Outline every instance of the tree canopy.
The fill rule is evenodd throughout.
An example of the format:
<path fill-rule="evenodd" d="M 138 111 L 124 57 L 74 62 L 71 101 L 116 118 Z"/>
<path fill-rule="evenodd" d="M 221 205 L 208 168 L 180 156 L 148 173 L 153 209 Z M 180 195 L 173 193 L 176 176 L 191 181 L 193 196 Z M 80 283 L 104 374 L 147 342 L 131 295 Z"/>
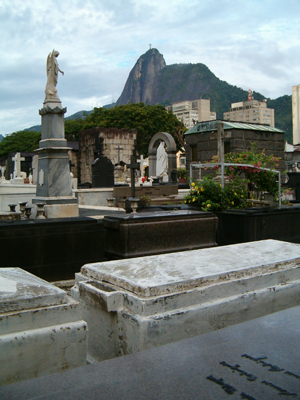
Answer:
<path fill-rule="evenodd" d="M 102 108 L 94 108 L 94 112 L 88 116 L 82 119 L 72 120 L 65 121 L 65 133 L 78 135 L 79 131 L 95 127 L 137 129 L 137 143 L 138 149 L 141 154 L 147 155 L 148 151 L 148 147 L 151 139 L 157 132 L 169 132 L 174 138 L 178 149 L 183 148 L 183 134 L 186 130 L 182 122 L 180 122 L 172 112 L 168 112 L 162 105 L 146 105 L 143 103 L 138 103 L 113 107 L 109 109 Z"/>
<path fill-rule="evenodd" d="M 14 132 L 9 135 L 5 136 L 0 143 L 0 157 L 4 157 L 8 156 L 12 152 L 31 152 L 38 148 L 39 142 L 41 138 L 41 133 L 34 131 L 28 131 L 20 131 Z"/>

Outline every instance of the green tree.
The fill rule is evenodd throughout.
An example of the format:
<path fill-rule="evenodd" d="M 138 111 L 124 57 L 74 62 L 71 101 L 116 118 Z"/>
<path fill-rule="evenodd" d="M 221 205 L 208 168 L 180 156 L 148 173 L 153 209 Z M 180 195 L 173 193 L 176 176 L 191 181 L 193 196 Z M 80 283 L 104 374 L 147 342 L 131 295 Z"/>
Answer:
<path fill-rule="evenodd" d="M 148 151 L 148 147 L 151 139 L 156 133 L 161 131 L 170 133 L 174 138 L 177 145 L 178 149 L 182 149 L 183 145 L 183 134 L 186 130 L 183 124 L 176 117 L 172 112 L 168 112 L 162 105 L 146 105 L 143 103 L 138 103 L 113 107 L 109 109 L 101 108 L 94 108 L 94 112 L 85 118 L 81 120 L 66 121 L 65 126 L 65 133 L 78 135 L 79 131 L 95 127 L 137 129 L 137 143 L 138 149 L 141 154 L 147 155 Z"/>
<path fill-rule="evenodd" d="M 20 131 L 14 132 L 9 135 L 5 136 L 3 140 L 0 143 L 0 157 L 4 157 L 8 156 L 12 152 L 31 152 L 38 148 L 39 142 L 41 138 L 41 133 L 34 131 L 29 131 L 23 130 L 25 131 Z"/>
<path fill-rule="evenodd" d="M 78 134 L 83 128 L 84 120 L 85 122 L 84 118 L 75 118 L 77 119 L 73 119 L 65 120 L 65 135 L 73 135 L 77 138 L 78 138 Z"/>

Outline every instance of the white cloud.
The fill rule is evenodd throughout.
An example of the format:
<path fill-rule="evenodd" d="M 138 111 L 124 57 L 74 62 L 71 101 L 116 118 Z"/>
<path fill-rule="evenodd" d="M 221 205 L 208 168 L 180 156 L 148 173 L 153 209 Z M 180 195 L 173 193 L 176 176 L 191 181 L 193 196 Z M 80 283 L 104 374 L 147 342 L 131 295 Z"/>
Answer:
<path fill-rule="evenodd" d="M 130 71 L 140 55 L 147 51 L 150 43 L 162 53 L 167 63 L 205 63 L 215 75 L 231 84 L 247 89 L 252 89 L 272 98 L 291 93 L 291 86 L 300 83 L 300 26 L 299 22 L 300 4 L 298 0 L 267 0 L 263 2 L 256 0 L 242 0 L 235 2 L 224 0 L 170 0 L 87 0 L 83 3 L 73 0 L 42 2 L 38 0 L 2 0 L 0 4 L 0 41 L 1 57 L 0 74 L 1 78 L 0 93 L 0 133 L 4 134 L 39 123 L 38 110 L 42 105 L 46 80 L 45 66 L 47 54 L 54 48 L 60 51 L 58 62 L 66 76 L 58 78 L 58 92 L 64 105 L 68 107 L 68 115 L 81 109 L 90 109 L 96 105 L 103 105 L 117 99 L 120 95 Z"/>

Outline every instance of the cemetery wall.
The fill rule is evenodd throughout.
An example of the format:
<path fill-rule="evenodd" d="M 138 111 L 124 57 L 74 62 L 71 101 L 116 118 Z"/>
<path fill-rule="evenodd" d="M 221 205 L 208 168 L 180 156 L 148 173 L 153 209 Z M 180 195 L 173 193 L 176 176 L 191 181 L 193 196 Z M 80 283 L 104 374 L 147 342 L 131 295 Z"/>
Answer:
<path fill-rule="evenodd" d="M 118 163 L 118 151 L 116 148 L 118 145 L 123 148 L 120 151 L 120 161 L 126 164 L 130 163 L 130 157 L 132 153 L 137 135 L 137 130 L 133 129 L 129 130 L 125 129 L 98 127 L 79 132 L 79 167 L 80 171 L 79 180 L 80 183 L 92 182 L 92 165 L 97 155 L 96 142 L 96 137 L 104 139 L 103 146 L 104 144 L 103 155 L 112 161 L 114 165 Z"/>

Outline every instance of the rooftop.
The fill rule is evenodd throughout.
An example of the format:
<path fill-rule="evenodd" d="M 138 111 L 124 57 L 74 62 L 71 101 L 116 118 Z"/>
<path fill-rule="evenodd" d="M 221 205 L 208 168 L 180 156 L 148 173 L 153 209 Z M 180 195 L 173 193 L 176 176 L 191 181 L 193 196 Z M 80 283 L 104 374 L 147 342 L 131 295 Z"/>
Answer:
<path fill-rule="evenodd" d="M 255 124 L 253 123 L 235 122 L 219 120 L 214 120 L 210 121 L 201 122 L 195 125 L 186 132 L 185 131 L 185 135 L 196 133 L 202 133 L 214 131 L 218 131 L 217 130 L 218 123 L 223 123 L 224 130 L 234 129 L 247 130 L 253 130 L 258 131 L 283 133 L 285 132 L 277 128 L 271 127 L 269 125 Z"/>

